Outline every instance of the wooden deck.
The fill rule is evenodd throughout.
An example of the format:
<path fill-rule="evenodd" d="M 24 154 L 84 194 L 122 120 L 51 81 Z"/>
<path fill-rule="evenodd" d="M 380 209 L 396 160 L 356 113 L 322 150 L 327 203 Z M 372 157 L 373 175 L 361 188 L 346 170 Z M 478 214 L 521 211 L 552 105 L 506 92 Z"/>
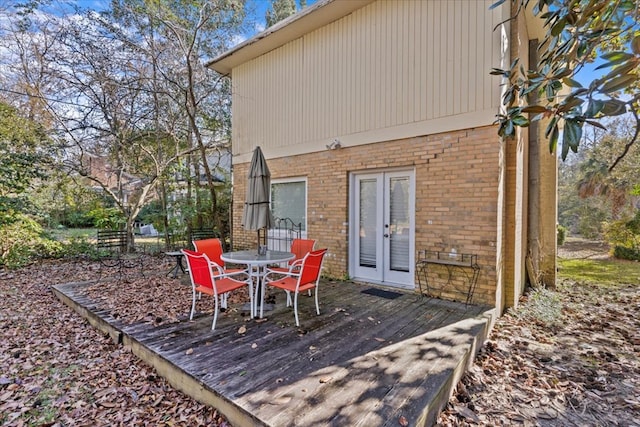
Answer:
<path fill-rule="evenodd" d="M 423 297 L 410 293 L 395 295 L 373 295 L 361 292 L 373 287 L 349 282 L 322 281 L 320 289 L 320 316 L 316 316 L 313 298 L 302 296 L 299 302 L 301 328 L 296 327 L 292 310 L 284 306 L 284 293 L 278 295 L 274 310 L 266 314 L 267 321 L 248 320 L 237 310 L 231 310 L 219 317 L 216 331 L 210 331 L 212 316 L 199 316 L 191 322 L 187 320 L 155 327 L 147 324 L 124 325 L 113 319 L 108 312 L 98 311 L 78 290 L 83 284 L 58 285 L 55 290 L 60 299 L 87 318 L 96 327 L 107 332 L 156 369 L 176 387 L 197 399 L 218 408 L 234 426 L 301 426 L 324 425 L 347 426 L 397 426 L 400 418 L 405 417 L 411 426 L 431 424 L 487 334 L 495 313 L 487 307 L 474 306 Z M 247 328 L 244 334 L 237 332 L 242 325 Z M 186 313 L 191 301 L 184 301 Z"/>

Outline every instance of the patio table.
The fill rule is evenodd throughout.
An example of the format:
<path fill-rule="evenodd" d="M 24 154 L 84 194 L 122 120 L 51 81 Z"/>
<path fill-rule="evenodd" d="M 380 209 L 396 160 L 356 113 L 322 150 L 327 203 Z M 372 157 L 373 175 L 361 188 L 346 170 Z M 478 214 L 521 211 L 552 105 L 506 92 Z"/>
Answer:
<path fill-rule="evenodd" d="M 242 251 L 226 252 L 221 255 L 221 259 L 226 263 L 240 264 L 247 265 L 249 274 L 249 280 L 253 281 L 255 278 L 256 284 L 256 295 L 259 291 L 261 296 L 254 298 L 254 304 L 251 308 L 251 318 L 256 317 L 258 304 L 264 296 L 264 287 L 263 278 L 265 274 L 265 267 L 270 264 L 284 263 L 296 257 L 293 253 L 281 251 L 267 250 L 265 254 L 259 254 L 258 250 L 246 250 Z"/>
<path fill-rule="evenodd" d="M 167 272 L 166 276 L 173 274 L 173 278 L 176 279 L 178 271 L 181 271 L 184 275 L 186 272 L 185 268 L 182 262 L 184 255 L 179 251 L 170 251 L 165 253 L 165 255 L 175 258 L 176 263 L 171 270 Z"/>

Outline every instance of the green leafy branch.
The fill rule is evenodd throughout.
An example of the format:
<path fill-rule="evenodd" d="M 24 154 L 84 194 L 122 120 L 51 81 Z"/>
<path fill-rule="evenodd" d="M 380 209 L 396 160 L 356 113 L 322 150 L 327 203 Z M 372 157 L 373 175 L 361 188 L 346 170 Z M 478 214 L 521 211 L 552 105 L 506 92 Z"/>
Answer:
<path fill-rule="evenodd" d="M 604 119 L 630 113 L 635 119 L 636 131 L 624 150 L 609 168 L 614 168 L 637 140 L 640 127 L 638 112 L 640 100 L 638 71 L 640 67 L 640 27 L 638 23 L 638 6 L 635 1 L 623 0 L 605 2 L 597 0 L 511 0 L 518 5 L 516 15 L 529 8 L 536 17 L 543 20 L 546 34 L 538 48 L 539 62 L 533 69 L 525 70 L 516 57 L 508 69 L 493 68 L 490 74 L 502 76 L 507 81 L 503 99 L 507 111 L 497 116 L 500 137 L 513 137 L 517 127 L 525 127 L 536 121 L 548 119 L 545 134 L 552 153 L 561 142 L 561 158 L 565 160 L 570 150 L 577 153 L 584 127 L 588 124 L 605 130 Z M 603 62 L 595 70 L 609 70 L 606 74 L 592 81 L 585 88 L 574 76 L 588 63 L 593 62 L 597 57 Z M 490 7 L 494 9 L 508 0 L 499 0 Z"/>

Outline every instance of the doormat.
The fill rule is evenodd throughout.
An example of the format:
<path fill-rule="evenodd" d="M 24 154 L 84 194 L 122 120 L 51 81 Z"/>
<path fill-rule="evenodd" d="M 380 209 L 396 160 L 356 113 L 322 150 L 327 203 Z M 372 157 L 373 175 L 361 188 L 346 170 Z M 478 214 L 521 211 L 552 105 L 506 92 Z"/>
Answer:
<path fill-rule="evenodd" d="M 402 296 L 404 294 L 390 291 L 388 291 L 376 288 L 369 288 L 362 291 L 360 292 L 367 294 L 375 296 L 378 296 L 387 299 L 395 299 Z"/>

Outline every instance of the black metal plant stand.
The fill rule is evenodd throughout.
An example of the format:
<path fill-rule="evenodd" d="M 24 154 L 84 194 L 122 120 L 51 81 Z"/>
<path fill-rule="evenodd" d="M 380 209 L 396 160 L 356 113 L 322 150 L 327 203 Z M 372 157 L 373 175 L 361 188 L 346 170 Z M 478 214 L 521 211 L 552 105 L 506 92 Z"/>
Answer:
<path fill-rule="evenodd" d="M 420 288 L 421 294 L 437 297 L 448 290 L 452 290 L 465 296 L 465 302 L 467 305 L 471 303 L 476 286 L 480 271 L 480 267 L 477 261 L 477 254 L 454 253 L 438 251 L 420 250 L 418 254 L 416 262 L 416 272 Z M 433 277 L 436 277 L 436 270 L 438 267 L 446 269 L 446 281 L 439 289 L 434 281 L 429 282 L 429 273 L 433 272 Z M 456 273 L 460 273 L 463 279 L 457 281 L 455 277 Z"/>

